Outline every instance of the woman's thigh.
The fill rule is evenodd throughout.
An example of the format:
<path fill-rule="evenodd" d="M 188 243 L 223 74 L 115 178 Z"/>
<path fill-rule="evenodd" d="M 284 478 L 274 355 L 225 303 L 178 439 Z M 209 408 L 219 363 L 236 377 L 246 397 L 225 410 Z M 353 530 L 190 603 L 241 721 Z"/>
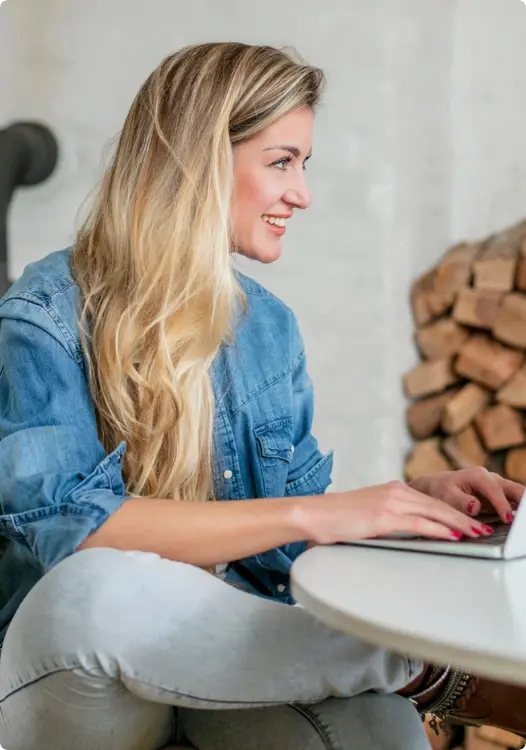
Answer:
<path fill-rule="evenodd" d="M 340 699 L 332 698 L 314 705 L 304 706 L 285 706 L 235 711 L 206 711 L 187 709 L 179 709 L 179 723 L 184 735 L 200 750 L 429 750 L 430 746 L 419 715 L 408 701 L 396 695 L 383 695 L 367 693 L 353 698 Z"/>
<path fill-rule="evenodd" d="M 147 701 L 197 709 L 239 709 L 275 706 L 293 702 L 314 704 L 334 695 L 347 698 L 367 691 L 394 692 L 409 682 L 421 668 L 421 664 L 327 628 L 303 609 L 260 598 L 238 590 L 195 567 L 166 560 L 152 554 L 104 549 L 87 549 L 64 560 L 42 578 L 23 600 L 5 636 L 0 669 L 0 704 L 33 681 L 61 669 L 100 667 L 104 675 L 122 684 L 130 692 Z"/>

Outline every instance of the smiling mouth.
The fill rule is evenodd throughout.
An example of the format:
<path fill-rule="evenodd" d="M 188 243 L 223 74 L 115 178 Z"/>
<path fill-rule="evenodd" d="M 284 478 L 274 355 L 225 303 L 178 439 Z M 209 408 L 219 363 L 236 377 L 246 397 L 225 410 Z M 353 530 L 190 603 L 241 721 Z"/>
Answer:
<path fill-rule="evenodd" d="M 278 236 L 282 236 L 286 231 L 286 227 L 284 224 L 282 225 L 273 224 L 265 221 L 268 230 L 273 234 Z"/>
<path fill-rule="evenodd" d="M 272 226 L 275 226 L 285 228 L 287 219 L 291 217 L 281 217 L 269 215 L 262 215 L 263 222 L 264 221 Z"/>

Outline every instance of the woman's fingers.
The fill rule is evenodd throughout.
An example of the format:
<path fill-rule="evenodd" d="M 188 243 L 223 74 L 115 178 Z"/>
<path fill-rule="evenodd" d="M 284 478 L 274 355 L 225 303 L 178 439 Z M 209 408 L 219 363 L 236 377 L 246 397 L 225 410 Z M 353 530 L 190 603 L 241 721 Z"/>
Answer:
<path fill-rule="evenodd" d="M 463 511 L 448 504 L 443 501 L 432 498 L 409 487 L 412 492 L 400 500 L 400 510 L 408 515 L 417 516 L 440 523 L 452 530 L 460 531 L 464 535 L 471 537 L 486 535 L 492 532 L 491 528 L 468 516 Z"/>
<path fill-rule="evenodd" d="M 513 519 L 511 506 L 506 494 L 500 476 L 494 473 L 487 471 L 481 471 L 476 473 L 470 481 L 471 488 L 476 492 L 483 495 L 491 504 L 503 521 L 509 523 Z"/>
<path fill-rule="evenodd" d="M 514 503 L 519 504 L 522 499 L 525 489 L 524 485 L 506 478 L 499 477 L 501 483 L 504 491 L 509 501 Z"/>
<path fill-rule="evenodd" d="M 476 496 L 464 491 L 459 488 L 454 488 L 451 492 L 449 503 L 454 507 L 466 513 L 467 515 L 477 517 L 481 511 L 488 512 L 495 512 L 496 508 L 491 499 L 483 498 L 482 501 Z M 518 507 L 524 491 L 521 485 L 511 481 L 500 478 L 512 512 Z M 511 523 L 512 517 L 508 512 L 505 518 L 506 523 Z M 511 487 L 505 486 L 508 481 Z M 518 486 L 521 492 L 516 491 Z M 515 500 L 516 496 L 520 499 Z"/>
<path fill-rule="evenodd" d="M 460 511 L 470 516 L 476 516 L 481 512 L 482 504 L 478 498 L 462 490 L 457 487 L 452 490 L 448 504 Z"/>
<path fill-rule="evenodd" d="M 462 532 L 451 528 L 447 525 L 419 516 L 404 515 L 396 517 L 394 524 L 395 528 L 392 528 L 389 533 L 398 532 L 410 534 L 427 538 L 433 538 L 451 541 L 459 541 L 464 536 Z"/>
<path fill-rule="evenodd" d="M 524 485 L 501 476 L 495 473 L 486 472 L 493 484 L 493 486 L 497 485 L 498 491 L 500 498 L 501 508 L 498 508 L 494 495 L 491 490 L 489 492 L 483 478 L 482 484 L 477 473 L 475 481 L 470 481 L 471 492 L 457 487 L 456 490 L 456 499 L 462 502 L 466 509 L 466 512 L 470 515 L 477 515 L 481 511 L 485 512 L 497 510 L 502 519 L 502 511 L 504 508 L 505 520 L 509 522 L 509 514 L 502 498 L 501 489 L 504 494 L 512 511 L 516 510 L 521 501 L 525 491 Z M 458 502 L 454 504 L 458 507 Z M 481 483 L 483 486 L 481 490 Z"/>

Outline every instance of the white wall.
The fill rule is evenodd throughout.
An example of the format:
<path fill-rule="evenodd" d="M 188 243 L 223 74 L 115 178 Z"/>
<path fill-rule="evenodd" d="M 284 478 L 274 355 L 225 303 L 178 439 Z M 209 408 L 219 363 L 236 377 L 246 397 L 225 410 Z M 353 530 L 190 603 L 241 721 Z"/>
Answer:
<path fill-rule="evenodd" d="M 523 0 L 460 0 L 455 20 L 451 111 L 454 153 L 454 171 L 451 227 L 454 236 L 470 235 L 483 236 L 499 227 L 515 221 L 526 214 L 526 7 Z"/>
<path fill-rule="evenodd" d="M 330 85 L 316 127 L 313 159 L 308 165 L 314 205 L 290 226 L 283 258 L 273 267 L 249 266 L 248 270 L 293 305 L 303 329 L 317 392 L 316 430 L 324 447 L 336 448 L 335 487 L 356 486 L 399 476 L 407 440 L 403 420 L 404 401 L 400 388 L 401 373 L 414 362 L 407 297 L 411 279 L 435 261 L 453 240 L 493 229 L 526 213 L 525 144 L 526 8 L 517 0 L 336 0 L 324 6 L 315 0 L 255 4 L 232 0 L 90 0 L 8 0 L 0 9 L 0 124 L 27 117 L 43 119 L 55 129 L 63 149 L 59 170 L 46 185 L 17 195 L 11 218 L 11 274 L 17 276 L 26 263 L 72 241 L 75 213 L 98 177 L 104 145 L 117 133 L 136 90 L 161 57 L 187 43 L 211 40 L 235 40 L 293 45 L 310 61 L 325 68 Z"/>

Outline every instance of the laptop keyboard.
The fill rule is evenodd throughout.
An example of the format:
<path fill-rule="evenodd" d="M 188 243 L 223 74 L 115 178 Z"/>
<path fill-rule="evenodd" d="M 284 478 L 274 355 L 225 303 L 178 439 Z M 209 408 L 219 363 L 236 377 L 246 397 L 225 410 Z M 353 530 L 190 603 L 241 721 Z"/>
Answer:
<path fill-rule="evenodd" d="M 494 533 L 488 536 L 483 536 L 475 538 L 464 538 L 464 541 L 475 544 L 496 545 L 500 545 L 505 542 L 511 527 L 506 524 L 499 524 L 497 525 L 493 524 Z"/>

